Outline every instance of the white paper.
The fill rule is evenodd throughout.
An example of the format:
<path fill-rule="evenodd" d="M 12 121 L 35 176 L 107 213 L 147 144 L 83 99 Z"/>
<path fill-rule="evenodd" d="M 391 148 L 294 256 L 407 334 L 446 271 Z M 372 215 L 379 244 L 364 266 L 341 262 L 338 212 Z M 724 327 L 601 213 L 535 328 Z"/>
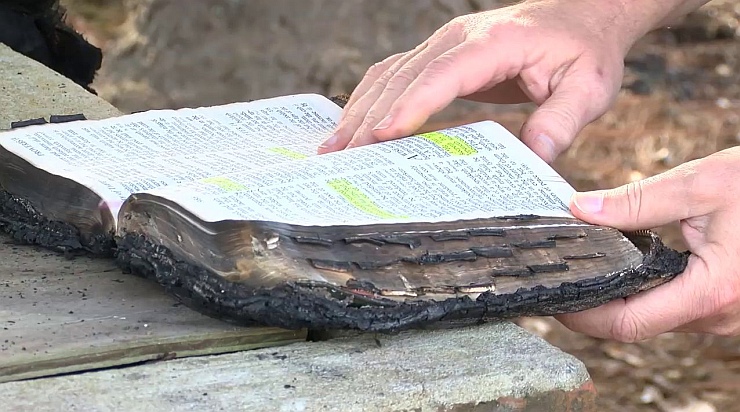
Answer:
<path fill-rule="evenodd" d="M 300 225 L 355 225 L 412 222 L 433 222 L 525 214 L 571 217 L 567 206 L 574 189 L 548 165 L 499 124 L 488 121 L 427 134 L 353 149 L 252 171 L 244 171 L 149 191 L 147 192 L 176 202 L 206 221 L 235 220 L 264 220 Z"/>
<path fill-rule="evenodd" d="M 341 109 L 325 97 L 317 95 L 296 95 L 206 108 L 151 111 L 109 119 L 27 127 L 0 134 L 0 144 L 8 150 L 24 158 L 34 165 L 51 173 L 72 179 L 91 188 L 108 204 L 116 216 L 121 203 L 132 193 L 222 174 L 231 173 L 292 161 L 314 155 L 318 144 L 331 135 L 341 114 Z"/>

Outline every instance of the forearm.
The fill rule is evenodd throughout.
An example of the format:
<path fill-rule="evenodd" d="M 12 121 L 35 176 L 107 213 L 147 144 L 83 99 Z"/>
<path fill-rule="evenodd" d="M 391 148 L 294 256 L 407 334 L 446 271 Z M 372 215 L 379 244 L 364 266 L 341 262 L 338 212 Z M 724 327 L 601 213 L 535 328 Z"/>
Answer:
<path fill-rule="evenodd" d="M 709 2 L 708 0 L 597 0 L 612 3 L 617 7 L 610 12 L 618 14 L 613 19 L 620 27 L 621 34 L 625 37 L 627 48 L 631 47 L 637 40 L 653 30 L 667 26 Z"/>
<path fill-rule="evenodd" d="M 669 11 L 664 18 L 657 22 L 650 30 L 656 29 L 674 24 L 677 20 L 698 9 L 710 1 L 708 0 L 651 0 L 655 3 L 662 4 L 666 4 L 665 9 Z"/>
<path fill-rule="evenodd" d="M 636 41 L 652 30 L 669 25 L 689 13 L 709 2 L 709 0 L 526 0 L 532 7 L 541 7 L 547 5 L 562 8 L 562 13 L 577 14 L 585 25 L 590 26 L 594 33 L 600 33 L 606 40 L 617 42 L 619 47 L 625 53 L 633 46 Z"/>

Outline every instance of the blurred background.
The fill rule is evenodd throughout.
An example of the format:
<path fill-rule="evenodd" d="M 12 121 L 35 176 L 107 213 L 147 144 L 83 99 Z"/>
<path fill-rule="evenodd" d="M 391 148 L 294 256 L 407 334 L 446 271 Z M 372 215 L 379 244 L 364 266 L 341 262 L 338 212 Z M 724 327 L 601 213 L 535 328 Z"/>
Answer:
<path fill-rule="evenodd" d="M 316 92 L 328 95 L 351 92 L 369 66 L 396 52 L 411 49 L 456 15 L 503 6 L 506 0 L 310 0 L 65 0 L 69 22 L 104 52 L 103 66 L 93 86 L 101 96 L 125 112 L 159 108 L 197 107 L 302 92 Z M 677 165 L 735 145 L 740 141 L 740 26 L 740 1 L 716 0 L 669 28 L 652 33 L 636 45 L 628 57 L 624 86 L 615 107 L 587 128 L 568 152 L 557 161 L 554 167 L 579 190 L 613 187 L 665 171 Z M 644 342 L 628 345 L 588 338 L 568 331 L 550 318 L 527 318 L 518 323 L 586 362 L 602 398 L 601 411 L 740 412 L 740 339 L 686 334 L 669 334 Z M 497 106 L 458 102 L 433 119 L 428 128 L 483 119 L 497 120 L 516 134 L 533 107 L 529 105 Z M 671 247 L 684 249 L 679 230 L 674 225 L 659 230 Z"/>

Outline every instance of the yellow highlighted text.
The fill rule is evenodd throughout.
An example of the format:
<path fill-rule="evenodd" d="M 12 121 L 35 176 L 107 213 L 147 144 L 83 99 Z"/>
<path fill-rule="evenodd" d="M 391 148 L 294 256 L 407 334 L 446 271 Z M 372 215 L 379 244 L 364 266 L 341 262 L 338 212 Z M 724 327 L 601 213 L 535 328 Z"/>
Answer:
<path fill-rule="evenodd" d="M 458 137 L 450 136 L 440 132 L 430 132 L 428 133 L 420 134 L 419 136 L 435 144 L 451 155 L 465 156 L 466 155 L 474 155 L 478 151 L 464 140 Z"/>
<path fill-rule="evenodd" d="M 366 213 L 385 219 L 390 219 L 399 218 L 397 219 L 407 218 L 407 216 L 397 216 L 382 209 L 369 198 L 368 196 L 346 179 L 334 179 L 327 182 L 330 187 L 338 193 L 346 200 L 356 208 Z"/>

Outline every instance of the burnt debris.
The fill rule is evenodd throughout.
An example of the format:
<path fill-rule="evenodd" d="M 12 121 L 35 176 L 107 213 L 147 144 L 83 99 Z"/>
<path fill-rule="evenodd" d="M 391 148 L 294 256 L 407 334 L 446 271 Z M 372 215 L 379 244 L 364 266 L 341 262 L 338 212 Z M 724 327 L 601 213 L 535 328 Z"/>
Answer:
<path fill-rule="evenodd" d="M 345 288 L 319 283 L 286 282 L 271 288 L 249 288 L 242 284 L 231 282 L 203 268 L 178 259 L 171 251 L 150 241 L 145 236 L 129 234 L 120 239 L 116 262 L 126 271 L 154 280 L 188 306 L 207 315 L 237 324 L 274 326 L 288 329 L 309 328 L 319 330 L 346 328 L 378 332 L 389 332 L 425 326 L 443 319 L 498 318 L 550 315 L 587 309 L 646 289 L 653 282 L 670 280 L 685 268 L 688 255 L 665 247 L 656 237 L 642 265 L 617 273 L 563 283 L 559 287 L 549 288 L 541 285 L 530 288 L 523 287 L 511 294 L 483 293 L 476 299 L 465 296 L 436 300 L 393 301 L 374 295 L 379 292 L 373 285 L 350 281 Z M 560 263 L 553 265 L 535 267 L 523 270 L 522 276 L 566 268 L 567 264 Z M 355 294 L 358 289 L 368 291 L 362 295 Z"/>

